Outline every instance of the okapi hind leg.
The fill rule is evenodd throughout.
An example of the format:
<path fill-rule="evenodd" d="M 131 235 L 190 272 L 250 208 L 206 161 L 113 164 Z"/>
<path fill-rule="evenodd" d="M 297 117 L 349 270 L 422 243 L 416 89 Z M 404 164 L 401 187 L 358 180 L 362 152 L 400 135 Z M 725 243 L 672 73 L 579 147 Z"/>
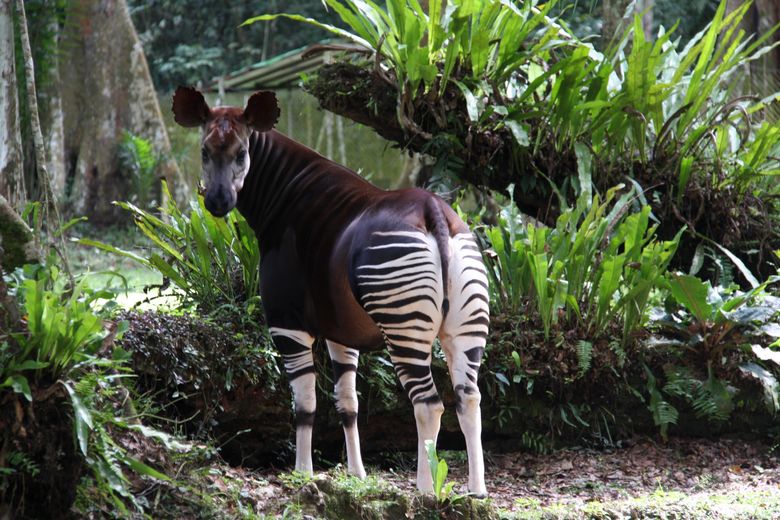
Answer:
<path fill-rule="evenodd" d="M 334 391 L 337 410 L 340 416 L 344 430 L 347 455 L 348 473 L 364 479 L 366 475 L 362 460 L 357 422 L 358 410 L 358 402 L 356 388 L 356 380 L 359 351 L 335 342 L 326 340 L 333 367 L 335 386 Z"/>
<path fill-rule="evenodd" d="M 389 349 L 391 358 L 402 385 L 412 401 L 416 423 L 418 440 L 417 488 L 423 492 L 433 492 L 432 476 L 425 445 L 426 440 L 432 440 L 436 445 L 444 407 L 436 388 L 432 377 L 430 365 L 431 360 L 430 347 L 426 359 L 416 359 L 414 363 L 399 353 L 399 349 L 391 344 Z"/>
<path fill-rule="evenodd" d="M 315 380 L 315 374 L 312 349 L 315 338 L 305 331 L 281 328 L 271 327 L 270 332 L 275 345 L 282 356 L 289 383 L 292 388 L 295 404 L 296 436 L 296 454 L 295 471 L 312 474 L 313 470 L 312 455 L 312 433 L 316 409 Z"/>
<path fill-rule="evenodd" d="M 471 235 L 466 233 L 457 235 L 450 240 L 452 255 L 450 262 L 450 309 L 440 332 L 439 337 L 446 357 L 456 399 L 456 410 L 460 426 L 466 440 L 469 468 L 468 490 L 478 496 L 487 496 L 484 478 L 484 462 L 481 439 L 481 416 L 480 405 L 481 397 L 477 382 L 481 359 L 485 349 L 489 318 L 489 302 L 487 278 L 481 255 Z"/>
<path fill-rule="evenodd" d="M 430 365 L 432 345 L 440 326 L 444 292 L 441 271 L 441 257 L 434 237 L 416 230 L 409 230 L 374 232 L 367 246 L 361 252 L 356 264 L 357 285 L 361 304 L 383 332 L 390 356 L 402 385 L 413 404 L 418 434 L 418 458 L 417 485 L 419 490 L 429 492 L 434 489 L 425 447 L 425 440 L 437 440 L 443 407 L 432 378 Z"/>

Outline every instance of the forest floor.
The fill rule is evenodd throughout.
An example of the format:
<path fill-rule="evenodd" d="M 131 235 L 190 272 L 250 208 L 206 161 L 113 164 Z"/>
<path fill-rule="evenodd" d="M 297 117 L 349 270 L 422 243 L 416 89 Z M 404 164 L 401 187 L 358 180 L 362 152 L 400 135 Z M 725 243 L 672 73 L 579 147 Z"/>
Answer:
<path fill-rule="evenodd" d="M 646 438 L 638 438 L 619 449 L 599 450 L 568 448 L 547 455 L 524 453 L 488 454 L 486 476 L 490 499 L 477 500 L 459 495 L 467 479 L 467 466 L 463 452 L 445 452 L 440 455 L 449 462 L 450 471 L 447 480 L 457 483 L 450 499 L 438 503 L 430 496 L 415 493 L 414 471 L 404 463 L 403 469 L 382 471 L 369 467 L 369 477 L 362 481 L 346 475 L 342 467 L 316 473 L 313 478 L 276 470 L 253 470 L 216 463 L 190 471 L 184 481 L 155 499 L 160 517 L 193 518 L 496 518 L 520 519 L 635 518 L 695 519 L 699 518 L 780 519 L 780 452 L 765 444 L 731 439 L 670 439 L 665 445 Z"/>

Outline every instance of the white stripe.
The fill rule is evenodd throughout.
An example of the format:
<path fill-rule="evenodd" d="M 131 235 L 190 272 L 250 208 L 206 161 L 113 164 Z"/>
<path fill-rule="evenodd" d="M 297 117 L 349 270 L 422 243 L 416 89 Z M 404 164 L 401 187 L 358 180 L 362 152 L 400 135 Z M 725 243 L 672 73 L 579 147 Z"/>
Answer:
<path fill-rule="evenodd" d="M 414 260 L 423 259 L 431 259 L 431 254 L 429 250 L 422 251 L 408 254 L 398 258 L 379 264 L 364 265 L 358 266 L 358 269 L 383 269 L 406 264 Z"/>
<path fill-rule="evenodd" d="M 414 268 L 400 269 L 393 273 L 378 275 L 366 275 L 360 274 L 357 278 L 364 279 L 388 280 L 414 274 L 421 274 L 426 273 L 437 274 L 436 266 L 434 262 L 430 262 L 423 266 L 418 266 Z"/>
<path fill-rule="evenodd" d="M 425 234 L 419 231 L 376 231 L 372 233 L 372 236 L 406 236 L 410 237 L 419 238 L 423 240 L 426 236 Z"/>

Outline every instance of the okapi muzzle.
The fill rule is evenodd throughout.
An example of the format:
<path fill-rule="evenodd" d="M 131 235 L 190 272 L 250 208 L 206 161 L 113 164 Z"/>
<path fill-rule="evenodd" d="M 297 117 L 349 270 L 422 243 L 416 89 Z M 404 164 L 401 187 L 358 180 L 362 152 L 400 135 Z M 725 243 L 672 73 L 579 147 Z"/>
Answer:
<path fill-rule="evenodd" d="M 201 145 L 202 169 L 201 179 L 204 186 L 204 202 L 207 210 L 217 217 L 224 216 L 236 206 L 239 192 L 250 169 L 249 140 L 253 131 L 264 132 L 271 130 L 277 122 L 280 112 L 275 95 L 271 92 L 258 92 L 251 96 L 245 109 L 230 107 L 222 107 L 210 108 L 201 93 L 190 87 L 179 87 L 173 97 L 173 108 L 175 121 L 185 127 L 201 127 L 202 132 Z"/>
<path fill-rule="evenodd" d="M 204 203 L 207 210 L 213 215 L 217 217 L 221 217 L 226 215 L 231 210 L 235 207 L 237 198 L 237 191 L 230 186 L 226 186 L 224 182 L 220 183 L 212 183 L 210 187 L 207 187 L 204 196 Z"/>

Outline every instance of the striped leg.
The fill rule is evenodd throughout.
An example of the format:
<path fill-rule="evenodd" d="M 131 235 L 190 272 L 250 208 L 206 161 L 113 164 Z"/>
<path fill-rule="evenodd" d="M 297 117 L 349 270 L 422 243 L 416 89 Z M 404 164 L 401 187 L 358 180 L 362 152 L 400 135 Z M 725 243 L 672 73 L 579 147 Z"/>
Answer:
<path fill-rule="evenodd" d="M 295 470 L 309 474 L 313 472 L 312 455 L 312 432 L 316 408 L 315 377 L 312 350 L 314 339 L 311 335 L 304 331 L 272 327 L 270 331 L 275 345 L 281 354 L 289 381 L 292 388 L 295 402 L 296 434 L 296 457 Z"/>
<path fill-rule="evenodd" d="M 327 344 L 334 371 L 336 408 L 341 418 L 345 436 L 348 468 L 349 473 L 364 479 L 366 473 L 362 461 L 357 423 L 358 407 L 358 402 L 356 390 L 356 374 L 358 362 L 358 351 L 335 342 L 328 340 Z"/>
<path fill-rule="evenodd" d="M 431 440 L 437 442 L 441 419 L 444 409 L 433 380 L 430 367 L 431 357 L 431 344 L 428 345 L 427 355 L 422 358 L 422 351 L 411 357 L 405 347 L 401 347 L 391 344 L 389 349 L 391 358 L 402 385 L 412 401 L 413 405 L 418 437 L 418 453 L 417 486 L 420 491 L 427 492 L 433 491 L 433 485 L 431 471 L 427 459 L 425 440 Z"/>
<path fill-rule="evenodd" d="M 469 491 L 479 496 L 485 496 L 484 465 L 481 438 L 480 392 L 476 381 L 486 341 L 489 314 L 487 278 L 480 253 L 470 234 L 460 234 L 451 239 L 452 256 L 450 262 L 450 309 L 439 336 L 446 357 L 453 386 L 456 396 L 458 420 L 466 441 L 469 466 Z"/>
<path fill-rule="evenodd" d="M 414 407 L 418 436 L 418 458 L 417 487 L 422 491 L 432 491 L 433 485 L 425 449 L 425 440 L 437 440 L 443 407 L 432 378 L 430 369 L 432 344 L 440 325 L 443 294 L 439 252 L 433 238 L 418 231 L 374 232 L 370 246 L 365 249 L 357 268 L 357 278 L 361 303 L 383 331 L 396 372 Z"/>

